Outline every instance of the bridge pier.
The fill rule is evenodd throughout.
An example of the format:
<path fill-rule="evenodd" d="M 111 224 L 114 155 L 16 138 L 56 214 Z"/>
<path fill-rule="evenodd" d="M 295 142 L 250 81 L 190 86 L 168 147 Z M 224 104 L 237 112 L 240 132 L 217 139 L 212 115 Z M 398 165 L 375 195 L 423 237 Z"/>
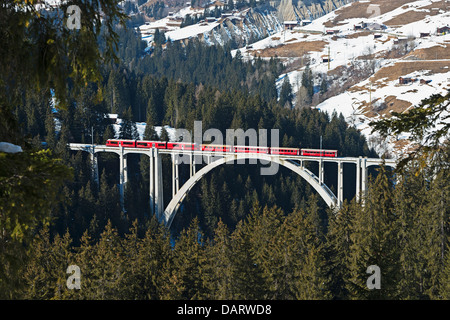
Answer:
<path fill-rule="evenodd" d="M 149 156 L 149 192 L 150 212 L 151 214 L 155 214 L 155 183 L 154 179 L 155 173 L 155 165 L 154 154 L 155 150 L 153 147 L 150 151 Z"/>
<path fill-rule="evenodd" d="M 119 184 L 120 202 L 123 209 L 124 207 L 124 190 L 125 186 L 128 181 L 128 173 L 127 160 L 127 156 L 124 152 L 124 148 L 122 147 L 120 148 L 119 159 L 119 172 L 120 170 L 119 177 Z"/>
<path fill-rule="evenodd" d="M 360 198 L 361 188 L 361 158 L 360 156 L 357 160 L 356 165 L 356 190 L 355 197 L 357 202 L 359 202 Z"/>
<path fill-rule="evenodd" d="M 179 190 L 179 160 L 176 154 L 172 154 L 172 197 L 176 196 L 175 195 Z"/>
<path fill-rule="evenodd" d="M 322 158 L 319 161 L 319 171 L 318 175 L 319 183 L 321 186 L 324 182 L 324 164 Z"/>
<path fill-rule="evenodd" d="M 364 202 L 364 198 L 367 192 L 368 186 L 368 174 L 367 157 L 366 157 L 362 159 L 361 166 L 361 197 Z"/>
<path fill-rule="evenodd" d="M 155 187 L 155 214 L 159 222 L 163 217 L 164 212 L 163 189 L 163 184 L 162 163 L 161 156 L 158 149 L 155 149 L 154 155 L 155 169 L 155 173 L 153 176 Z"/>
<path fill-rule="evenodd" d="M 367 157 L 363 158 L 359 157 L 356 162 L 356 193 L 355 198 L 356 196 L 356 201 L 363 201 L 364 197 L 367 192 L 368 186 L 368 170 Z"/>
<path fill-rule="evenodd" d="M 95 148 L 93 144 L 92 146 L 92 150 L 90 154 L 91 159 L 92 173 L 92 177 L 93 181 L 96 183 L 97 189 L 99 186 L 99 180 L 98 165 L 98 161 L 97 156 L 95 153 Z"/>
<path fill-rule="evenodd" d="M 338 163 L 338 180 L 337 195 L 338 203 L 337 203 L 339 207 L 342 207 L 343 199 L 343 164 L 340 160 Z"/>

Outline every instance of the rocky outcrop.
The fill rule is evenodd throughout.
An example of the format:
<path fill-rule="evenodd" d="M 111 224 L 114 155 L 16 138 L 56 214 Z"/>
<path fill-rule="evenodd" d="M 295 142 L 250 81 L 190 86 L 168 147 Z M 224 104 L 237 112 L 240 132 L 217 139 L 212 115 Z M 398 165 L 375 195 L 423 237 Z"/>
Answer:
<path fill-rule="evenodd" d="M 278 13 L 278 17 L 281 21 L 301 19 L 312 20 L 324 15 L 346 4 L 355 1 L 353 0 L 303 0 L 305 1 L 297 0 L 273 0 L 269 3 L 276 9 Z"/>
<path fill-rule="evenodd" d="M 213 45 L 218 44 L 222 45 L 233 41 L 234 47 L 241 47 L 257 41 L 282 30 L 283 24 L 277 16 L 277 11 L 272 7 L 266 6 L 256 8 L 247 10 L 236 15 L 222 19 L 219 25 L 212 30 L 206 33 L 204 33 L 198 38 L 207 43 Z"/>
<path fill-rule="evenodd" d="M 283 22 L 290 20 L 313 20 L 332 11 L 341 6 L 353 1 L 354 0 L 274 0 L 270 2 L 252 9 L 248 9 L 235 15 L 220 20 L 220 24 L 211 31 L 202 34 L 198 37 L 203 41 L 211 45 L 233 43 L 233 47 L 240 47 L 247 45 L 264 38 L 272 34 L 283 30 Z"/>

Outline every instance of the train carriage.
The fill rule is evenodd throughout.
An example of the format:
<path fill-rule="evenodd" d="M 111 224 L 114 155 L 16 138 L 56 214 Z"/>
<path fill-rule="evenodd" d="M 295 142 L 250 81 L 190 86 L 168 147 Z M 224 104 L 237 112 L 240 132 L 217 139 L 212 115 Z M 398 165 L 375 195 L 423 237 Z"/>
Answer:
<path fill-rule="evenodd" d="M 154 148 L 152 147 L 159 149 L 166 149 L 166 142 L 150 141 L 136 141 L 136 147 L 139 148 Z"/>
<path fill-rule="evenodd" d="M 307 156 L 322 157 L 337 157 L 337 150 L 315 149 L 307 149 L 305 148 L 301 149 L 293 148 L 275 147 L 243 146 L 217 145 L 207 144 L 198 145 L 194 143 L 180 142 L 165 142 L 155 141 L 133 140 L 108 139 L 105 146 L 112 147 L 145 148 L 169 149 L 170 150 L 189 150 L 193 151 L 196 150 L 212 152 L 223 152 L 246 153 L 272 154 L 277 155 Z"/>
<path fill-rule="evenodd" d="M 300 151 L 300 155 L 304 156 L 308 156 L 327 157 L 337 157 L 337 150 L 333 150 L 317 149 L 301 149 Z"/>
<path fill-rule="evenodd" d="M 206 144 L 202 144 L 201 147 L 201 151 L 218 152 L 232 152 L 232 147 L 228 145 L 218 145 Z"/>
<path fill-rule="evenodd" d="M 154 143 L 156 142 L 150 141 L 136 141 L 136 147 L 139 148 L 152 148 Z"/>
<path fill-rule="evenodd" d="M 199 150 L 199 148 L 197 144 L 193 143 L 188 143 L 172 142 L 168 142 L 167 145 L 167 149 L 176 150 Z"/>
<path fill-rule="evenodd" d="M 271 154 L 282 155 L 299 155 L 300 149 L 296 148 L 290 148 L 276 147 L 272 147 L 270 148 L 270 152 Z"/>
<path fill-rule="evenodd" d="M 108 140 L 107 141 L 106 146 L 117 147 L 121 146 L 122 147 L 136 147 L 136 140 L 118 140 L 110 139 Z"/>
<path fill-rule="evenodd" d="M 235 146 L 234 148 L 234 152 L 239 153 L 254 153 L 269 154 L 270 152 L 270 148 L 268 147 L 247 146 Z"/>

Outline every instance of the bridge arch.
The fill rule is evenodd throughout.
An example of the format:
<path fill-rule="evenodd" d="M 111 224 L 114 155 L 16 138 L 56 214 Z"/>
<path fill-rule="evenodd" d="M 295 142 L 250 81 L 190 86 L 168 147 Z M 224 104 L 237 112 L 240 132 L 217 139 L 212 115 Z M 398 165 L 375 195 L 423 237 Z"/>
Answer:
<path fill-rule="evenodd" d="M 188 193 L 196 184 L 201 178 L 215 168 L 228 162 L 245 159 L 258 159 L 276 163 L 289 169 L 301 176 L 305 180 L 316 190 L 329 207 L 333 207 L 337 205 L 337 198 L 329 188 L 324 184 L 320 184 L 317 176 L 310 171 L 294 161 L 280 158 L 278 156 L 262 154 L 237 154 L 227 155 L 206 165 L 187 180 L 171 200 L 164 211 L 162 219 L 164 220 L 165 225 L 169 228 L 182 202 Z"/>

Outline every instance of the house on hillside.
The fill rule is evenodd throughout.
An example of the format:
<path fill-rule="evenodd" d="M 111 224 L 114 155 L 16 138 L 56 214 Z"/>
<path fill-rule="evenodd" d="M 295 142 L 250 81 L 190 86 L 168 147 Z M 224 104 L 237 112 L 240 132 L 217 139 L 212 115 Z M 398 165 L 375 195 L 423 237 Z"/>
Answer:
<path fill-rule="evenodd" d="M 205 5 L 205 9 L 207 9 L 211 11 L 216 9 L 217 8 L 223 10 L 225 6 L 226 6 L 224 2 L 220 1 L 216 1 L 212 3 L 211 3 L 206 6 Z"/>
<path fill-rule="evenodd" d="M 361 30 L 366 28 L 367 27 L 367 23 L 361 21 L 359 24 L 354 25 L 354 30 Z"/>
<path fill-rule="evenodd" d="M 386 29 L 386 26 L 378 23 L 367 23 L 364 28 L 365 28 L 372 31 L 378 31 Z"/>
<path fill-rule="evenodd" d="M 298 21 L 294 20 L 292 21 L 284 21 L 284 29 L 287 30 L 291 30 L 296 27 L 298 26 Z"/>
<path fill-rule="evenodd" d="M 366 23 L 368 22 L 361 22 L 358 24 L 354 25 L 354 30 L 361 30 L 365 29 L 373 31 L 379 31 L 387 29 L 387 28 L 385 25 L 377 23 L 372 22 Z"/>
<path fill-rule="evenodd" d="M 398 44 L 403 42 L 407 42 L 408 41 L 408 37 L 399 37 L 395 39 L 394 40 L 394 44 Z"/>
<path fill-rule="evenodd" d="M 405 77 L 399 77 L 399 84 L 408 84 L 416 81 L 416 79 L 408 77 L 404 78 Z"/>
<path fill-rule="evenodd" d="M 302 20 L 300 24 L 301 26 L 305 26 L 311 24 L 311 20 Z"/>
<path fill-rule="evenodd" d="M 331 35 L 339 33 L 339 30 L 327 29 L 326 32 L 327 35 Z"/>
<path fill-rule="evenodd" d="M 117 123 L 118 115 L 119 114 L 113 114 L 109 113 L 104 116 L 106 120 L 107 123 L 111 124 L 115 124 Z"/>
<path fill-rule="evenodd" d="M 399 77 L 399 84 L 407 84 L 412 83 L 418 81 L 419 81 L 420 84 L 427 84 L 431 82 L 432 80 L 419 79 L 415 78 L 405 77 L 407 78 L 401 77 Z"/>
<path fill-rule="evenodd" d="M 444 35 L 450 33 L 450 27 L 448 26 L 443 26 L 445 27 L 441 27 L 437 28 L 436 33 L 440 35 Z"/>
<path fill-rule="evenodd" d="M 429 37 L 430 35 L 430 33 L 422 32 L 420 32 L 420 38 Z"/>

